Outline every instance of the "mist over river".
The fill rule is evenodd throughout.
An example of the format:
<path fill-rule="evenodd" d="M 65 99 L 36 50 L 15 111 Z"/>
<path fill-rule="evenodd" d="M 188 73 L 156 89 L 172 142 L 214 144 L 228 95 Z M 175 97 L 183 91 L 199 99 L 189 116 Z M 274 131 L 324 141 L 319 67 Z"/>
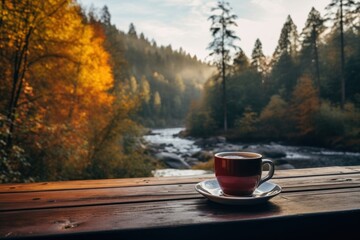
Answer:
<path fill-rule="evenodd" d="M 302 146 L 293 146 L 273 142 L 265 144 L 263 143 L 256 144 L 236 143 L 228 143 L 225 139 L 214 143 L 210 146 L 204 146 L 198 142 L 205 142 L 202 139 L 182 138 L 177 135 L 185 128 L 165 128 L 163 129 L 153 129 L 149 135 L 145 135 L 144 138 L 148 143 L 154 146 L 161 146 L 160 151 L 177 156 L 185 162 L 192 156 L 198 152 L 205 151 L 212 153 L 223 151 L 251 151 L 263 153 L 267 157 L 275 161 L 279 170 L 283 167 L 288 168 L 304 168 L 315 167 L 338 166 L 347 166 L 360 165 L 360 152 L 354 152 L 340 151 L 329 149 L 316 147 Z M 186 169 L 188 170 L 170 169 L 157 170 L 153 172 L 155 176 L 167 176 L 190 175 L 207 173 L 205 171 Z"/>

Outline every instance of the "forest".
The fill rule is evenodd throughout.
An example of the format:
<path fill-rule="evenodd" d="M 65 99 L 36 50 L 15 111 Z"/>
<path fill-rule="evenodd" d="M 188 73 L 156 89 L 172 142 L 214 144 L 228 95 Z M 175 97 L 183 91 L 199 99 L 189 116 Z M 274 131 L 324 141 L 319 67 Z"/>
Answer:
<path fill-rule="evenodd" d="M 221 59 L 229 60 L 227 64 L 219 67 L 218 73 L 212 77 L 205 83 L 202 100 L 192 107 L 187 120 L 187 129 L 190 135 L 197 136 L 224 135 L 230 140 L 247 142 L 282 141 L 291 144 L 318 146 L 324 146 L 332 148 L 360 151 L 360 15 L 360 2 L 333 0 L 328 6 L 326 16 L 322 16 L 315 8 L 311 9 L 304 27 L 300 32 L 289 14 L 283 26 L 276 49 L 271 57 L 267 57 L 263 54 L 261 40 L 257 38 L 250 58 L 238 46 L 235 58 L 229 59 L 226 55 Z M 210 50 L 221 52 L 216 46 L 224 46 L 215 39 Z M 227 113 L 225 122 L 223 109 L 225 103 L 221 100 L 226 92 Z M 226 86 L 224 90 L 224 80 L 221 75 L 221 70 L 226 67 Z M 232 30 L 227 28 L 228 37 L 235 39 L 240 36 L 232 35 Z M 222 5 L 219 9 L 226 9 L 230 11 L 230 6 Z M 234 15 L 228 14 L 224 21 L 231 19 Z M 213 15 L 211 19 L 217 19 L 220 15 Z M 216 25 L 210 30 L 220 30 Z"/>
<path fill-rule="evenodd" d="M 150 42 L 141 34 L 136 33 L 135 27 L 132 23 L 127 34 L 118 30 L 111 22 L 111 16 L 106 6 L 99 11 L 85 12 L 78 3 L 70 0 L 27 1 L 1 1 L 0 6 L 0 72 L 1 76 L 0 93 L 0 182 L 35 181 L 50 181 L 72 179 L 87 179 L 144 176 L 149 176 L 157 164 L 139 148 L 139 139 L 143 132 L 143 126 L 162 126 L 166 124 L 180 124 L 187 112 L 191 101 L 200 97 L 202 85 L 211 74 L 213 68 L 182 50 L 176 51 L 169 46 L 157 46 L 155 41 Z"/>
<path fill-rule="evenodd" d="M 276 48 L 272 57 L 263 56 L 261 40 L 257 39 L 250 59 L 239 47 L 234 58 L 229 59 L 226 72 L 227 114 L 228 129 L 224 132 L 221 96 L 221 82 L 219 67 L 216 62 L 206 63 L 182 49 L 175 50 L 170 46 L 158 46 L 155 40 L 150 40 L 136 30 L 135 24 L 130 24 L 127 32 L 120 31 L 111 21 L 111 15 L 106 5 L 100 10 L 85 11 L 75 0 L 53 0 L 45 1 L 16 0 L 0 1 L 0 183 L 151 176 L 151 171 L 159 165 L 145 152 L 140 140 L 146 127 L 186 126 L 188 134 L 195 136 L 226 135 L 229 139 L 245 141 L 264 141 L 273 140 L 322 145 L 360 151 L 360 64 L 359 3 L 344 7 L 344 21 L 338 21 L 337 4 L 329 4 L 330 27 L 316 9 L 311 9 L 304 29 L 299 33 L 290 16 L 286 19 Z"/>

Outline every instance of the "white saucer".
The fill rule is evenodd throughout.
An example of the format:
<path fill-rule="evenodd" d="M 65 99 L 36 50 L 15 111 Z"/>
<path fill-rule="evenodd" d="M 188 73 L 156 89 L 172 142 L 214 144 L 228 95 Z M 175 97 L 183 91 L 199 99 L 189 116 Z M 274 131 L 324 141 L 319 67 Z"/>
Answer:
<path fill-rule="evenodd" d="M 195 189 L 201 194 L 210 200 L 218 203 L 232 205 L 251 205 L 263 203 L 267 201 L 281 192 L 282 188 L 278 185 L 268 181 L 263 183 L 256 189 L 252 195 L 253 196 L 243 197 L 224 195 L 216 179 L 210 179 L 212 180 L 207 180 L 200 182 L 195 185 Z"/>

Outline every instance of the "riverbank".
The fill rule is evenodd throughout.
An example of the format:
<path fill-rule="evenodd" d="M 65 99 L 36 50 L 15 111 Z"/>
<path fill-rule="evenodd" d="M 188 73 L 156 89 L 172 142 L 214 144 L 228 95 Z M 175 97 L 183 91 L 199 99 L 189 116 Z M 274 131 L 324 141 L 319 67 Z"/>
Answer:
<path fill-rule="evenodd" d="M 207 163 L 211 160 L 214 153 L 222 151 L 249 151 L 261 153 L 264 157 L 272 159 L 275 163 L 277 169 L 301 168 L 335 166 L 347 166 L 360 165 L 360 152 L 342 151 L 317 147 L 287 145 L 283 143 L 270 142 L 254 143 L 229 142 L 225 137 L 195 138 L 188 137 L 183 139 L 179 134 L 184 128 L 166 128 L 164 129 L 154 129 L 147 135 L 144 138 L 151 149 L 152 155 L 160 161 L 162 161 L 167 168 L 174 169 L 190 170 L 202 164 Z M 164 174 L 164 176 L 172 175 L 171 170 Z M 156 169 L 153 174 L 158 174 Z"/>

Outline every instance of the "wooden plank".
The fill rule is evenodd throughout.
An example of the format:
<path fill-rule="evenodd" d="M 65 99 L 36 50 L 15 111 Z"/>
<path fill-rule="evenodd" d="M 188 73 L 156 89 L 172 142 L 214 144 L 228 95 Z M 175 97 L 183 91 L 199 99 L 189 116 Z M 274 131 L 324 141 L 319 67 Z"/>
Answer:
<path fill-rule="evenodd" d="M 6 211 L 24 209 L 48 208 L 93 205 L 124 203 L 146 202 L 153 201 L 164 201 L 166 200 L 200 198 L 202 197 L 195 191 L 193 182 L 184 184 L 179 184 L 140 186 L 112 188 L 88 189 L 49 191 L 6 193 L 1 194 L 0 203 L 0 211 Z M 283 193 L 290 192 L 351 188 L 360 187 L 360 173 L 358 174 L 349 174 L 324 176 L 308 177 L 291 178 L 273 179 L 272 181 L 283 187 Z"/>
<path fill-rule="evenodd" d="M 301 191 L 318 189 L 319 190 L 323 189 L 340 188 L 358 187 L 360 183 L 360 173 L 350 173 L 346 174 L 336 175 L 314 176 L 310 176 L 293 178 L 289 178 L 273 179 L 272 181 L 282 186 L 285 191 Z"/>
<path fill-rule="evenodd" d="M 19 192 L 46 191 L 61 190 L 89 189 L 108 188 L 113 188 L 135 186 L 147 186 L 167 184 L 182 184 L 199 182 L 206 179 L 212 178 L 215 176 L 212 174 L 208 174 L 206 175 L 197 176 L 171 177 L 161 177 L 139 178 L 110 179 L 94 180 L 80 180 L 74 181 L 52 182 L 26 183 L 28 184 L 0 184 L 0 193 Z"/>
<path fill-rule="evenodd" d="M 360 172 L 360 166 L 346 166 L 345 168 L 349 169 L 350 170 Z"/>
<path fill-rule="evenodd" d="M 133 186 L 146 186 L 166 184 L 177 184 L 196 183 L 206 179 L 214 178 L 214 174 L 206 174 L 208 175 L 195 176 L 173 177 L 161 177 L 121 179 L 86 180 L 56 182 L 46 182 L 22 184 L 0 184 L 0 193 L 19 192 L 42 191 L 80 189 L 110 188 Z M 360 166 L 356 167 L 331 167 L 317 168 L 301 169 L 281 170 L 275 171 L 274 179 L 281 178 L 293 178 L 301 176 L 303 177 L 308 176 L 312 176 L 335 175 L 347 173 L 356 173 L 360 172 Z"/>
<path fill-rule="evenodd" d="M 97 238 L 116 237 L 123 239 L 132 239 L 138 233 L 144 234 L 145 230 L 159 237 L 158 239 L 192 239 L 192 237 L 184 238 L 185 234 L 194 234 L 195 229 L 200 237 L 208 236 L 207 232 L 214 228 L 220 230 L 222 225 L 226 229 L 250 231 L 254 234 L 260 234 L 246 226 L 257 223 L 253 227 L 259 227 L 266 223 L 272 224 L 278 222 L 274 227 L 283 227 L 282 231 L 287 232 L 286 227 L 299 227 L 303 225 L 292 225 L 293 222 L 300 223 L 302 219 L 309 218 L 302 223 L 312 228 L 308 231 L 317 229 L 311 223 L 316 225 L 319 221 L 310 221 L 320 216 L 327 227 L 337 225 L 337 228 L 327 228 L 328 234 L 338 229 L 340 225 L 343 227 L 355 225 L 354 219 L 360 219 L 360 192 L 358 188 L 353 191 L 332 193 L 328 190 L 326 194 L 313 192 L 309 194 L 305 192 L 300 197 L 285 193 L 274 198 L 267 204 L 252 207 L 244 206 L 228 206 L 212 203 L 204 199 L 193 199 L 143 203 L 117 204 L 87 207 L 5 212 L 0 213 L 0 237 L 44 236 L 48 239 L 52 236 L 65 234 L 64 236 L 76 238 L 84 234 L 93 233 Z M 141 235 L 149 239 L 153 239 L 151 235 Z M 171 236 L 165 233 L 176 234 Z"/>
<path fill-rule="evenodd" d="M 4 211 L 24 209 L 29 209 L 63 207 L 93 205 L 110 204 L 119 203 L 159 201 L 177 199 L 199 198 L 201 196 L 194 190 L 194 184 L 181 184 L 179 185 L 170 185 L 148 186 L 114 188 L 95 189 L 73 190 L 47 191 L 37 192 L 30 192 L 2 194 L 0 200 L 0 212 Z"/>
<path fill-rule="evenodd" d="M 309 177 L 315 176 L 334 175 L 347 174 L 352 173 L 357 174 L 355 173 L 360 173 L 360 166 L 346 167 L 348 166 L 333 166 L 331 167 L 307 168 L 299 169 L 279 170 L 275 171 L 275 178 L 287 178 L 300 177 L 304 177 L 308 176 Z"/>

